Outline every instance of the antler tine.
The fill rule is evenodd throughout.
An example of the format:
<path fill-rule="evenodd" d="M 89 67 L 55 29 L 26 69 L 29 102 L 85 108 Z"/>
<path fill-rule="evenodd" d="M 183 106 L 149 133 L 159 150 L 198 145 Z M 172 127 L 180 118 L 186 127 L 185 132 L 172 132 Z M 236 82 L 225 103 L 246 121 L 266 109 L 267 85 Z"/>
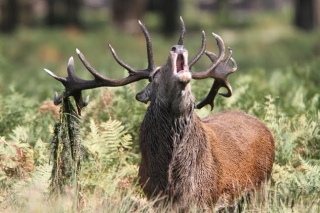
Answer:
<path fill-rule="evenodd" d="M 215 38 L 217 42 L 218 50 L 219 48 L 219 53 L 218 57 L 214 54 L 210 52 L 206 51 L 205 52 L 206 55 L 212 55 L 210 58 L 212 62 L 212 63 L 209 68 L 208 67 L 205 71 L 199 72 L 194 72 L 192 73 L 192 77 L 195 79 L 202 79 L 210 77 L 214 77 L 211 72 L 213 72 L 214 71 L 216 66 L 221 62 L 225 55 L 225 46 L 223 41 L 221 37 L 216 34 L 212 33 L 212 34 Z"/>
<path fill-rule="evenodd" d="M 121 60 L 111 45 L 110 44 L 108 45 L 114 58 L 117 62 L 120 65 L 130 72 L 136 72 L 136 69 L 133 68 Z"/>
<path fill-rule="evenodd" d="M 204 53 L 205 52 L 206 44 L 206 38 L 205 33 L 202 29 L 202 46 L 200 51 L 189 63 L 189 69 L 199 60 Z M 181 29 L 180 36 L 178 41 L 178 45 L 183 45 L 184 40 L 184 36 L 186 32 L 186 30 L 184 22 L 182 17 L 180 15 Z"/>
<path fill-rule="evenodd" d="M 186 32 L 186 30 L 184 22 L 181 16 L 180 15 L 181 29 L 180 36 L 178 41 L 178 45 L 183 45 L 184 40 L 184 36 Z"/>
<path fill-rule="evenodd" d="M 205 33 L 202 29 L 202 46 L 200 51 L 189 63 L 189 69 L 199 60 L 204 53 L 205 52 L 206 44 L 206 38 Z M 178 45 L 183 45 L 184 40 L 184 36 L 186 32 L 186 30 L 184 22 L 181 16 L 180 15 L 181 29 L 180 36 L 178 41 Z"/>
<path fill-rule="evenodd" d="M 202 29 L 202 45 L 200 51 L 189 63 L 189 69 L 191 69 L 191 68 L 201 57 L 205 52 L 206 46 L 206 36 L 204 31 Z"/>
<path fill-rule="evenodd" d="M 215 80 L 208 94 L 204 100 L 203 100 L 198 104 L 196 106 L 197 109 L 201 109 L 203 107 L 208 104 L 211 106 L 211 111 L 213 110 L 214 106 L 214 101 L 216 95 L 217 95 L 219 88 L 220 90 L 221 85 L 221 81 L 217 80 Z"/>
<path fill-rule="evenodd" d="M 230 72 L 235 72 L 237 69 L 237 64 L 235 60 L 231 57 L 230 60 L 231 61 L 233 66 L 232 67 L 230 70 L 232 71 Z M 232 55 L 232 51 L 229 47 L 229 52 L 230 50 Z"/>
<path fill-rule="evenodd" d="M 68 76 L 65 78 L 56 76 L 54 73 L 47 69 L 44 69 L 48 74 L 54 78 L 59 81 L 64 85 L 66 89 L 64 93 L 60 96 L 59 96 L 57 92 L 54 93 L 54 97 L 53 100 L 55 105 L 58 105 L 63 101 L 61 100 L 70 96 L 73 96 L 76 101 L 77 108 L 78 110 L 78 114 L 81 115 L 81 109 L 89 104 L 89 97 L 88 95 L 84 101 L 83 101 L 81 93 L 81 90 L 78 90 L 76 86 L 74 87 L 70 85 L 85 83 L 85 81 L 81 79 L 75 74 L 74 67 L 74 62 L 73 57 L 70 57 L 68 64 L 67 70 Z"/>
<path fill-rule="evenodd" d="M 51 71 L 45 68 L 44 67 L 44 71 L 54 78 L 62 83 L 66 81 L 66 79 L 62 77 L 57 76 Z"/>
<path fill-rule="evenodd" d="M 232 51 L 229 47 L 229 54 L 227 58 L 228 59 L 223 60 L 215 69 L 215 76 L 212 77 L 216 79 L 215 80 L 206 98 L 196 106 L 199 110 L 200 109 L 208 103 L 211 107 L 211 111 L 213 108 L 214 104 L 213 102 L 216 95 L 221 87 L 225 87 L 228 91 L 225 93 L 219 93 L 219 95 L 221 95 L 225 97 L 230 97 L 232 94 L 232 88 L 230 84 L 227 80 L 227 76 L 232 73 L 236 71 L 237 67 L 235 60 L 231 57 L 232 53 Z M 207 53 L 207 54 L 211 60 L 212 60 L 217 57 L 212 53 Z M 232 67 L 228 67 L 228 62 L 231 61 L 233 65 Z"/>
<path fill-rule="evenodd" d="M 148 31 L 143 23 L 139 20 L 138 22 L 142 30 L 146 40 L 147 55 L 148 61 L 148 67 L 144 70 L 138 70 L 133 68 L 121 60 L 111 45 L 109 43 L 109 47 L 111 51 L 114 58 L 118 63 L 120 65 L 126 69 L 131 73 L 137 73 L 147 71 L 152 72 L 155 68 L 153 56 L 152 45 L 151 39 Z"/>
<path fill-rule="evenodd" d="M 144 34 L 146 41 L 147 54 L 148 60 L 148 66 L 147 71 L 153 71 L 155 67 L 154 62 L 153 55 L 152 44 L 150 36 L 148 31 L 143 23 L 139 20 L 138 22 Z"/>
<path fill-rule="evenodd" d="M 229 53 L 226 59 L 222 60 L 224 56 L 224 51 L 222 54 L 221 50 L 225 51 L 225 48 L 222 40 L 218 35 L 213 34 L 216 38 L 219 49 L 219 56 L 216 56 L 214 53 L 207 51 L 205 53 L 210 59 L 213 63 L 208 69 L 202 72 L 198 73 L 193 73 L 193 78 L 198 79 L 206 78 L 211 77 L 215 79 L 215 80 L 206 98 L 197 105 L 196 108 L 200 109 L 207 104 L 211 106 L 211 110 L 213 109 L 214 105 L 213 101 L 218 92 L 221 87 L 225 87 L 228 91 L 225 93 L 218 93 L 225 97 L 230 97 L 232 94 L 232 88 L 227 80 L 227 76 L 237 70 L 237 66 L 236 62 L 232 57 L 232 51 L 229 47 Z M 233 66 L 229 68 L 228 63 L 230 60 Z"/>
<path fill-rule="evenodd" d="M 86 59 L 80 50 L 76 48 L 76 52 L 79 58 L 82 63 L 87 69 L 96 79 L 100 78 L 104 78 L 101 74 L 94 69 Z"/>
<path fill-rule="evenodd" d="M 88 89 L 105 86 L 109 86 L 113 87 L 117 86 L 121 86 L 143 79 L 148 79 L 149 75 L 152 70 L 147 69 L 143 70 L 139 70 L 135 69 L 128 65 L 120 59 L 110 44 L 109 46 L 110 48 L 115 60 L 123 67 L 128 70 L 129 74 L 127 77 L 119 79 L 112 79 L 105 77 L 95 70 L 89 63 L 81 52 L 77 49 L 77 53 L 79 58 L 83 64 L 88 70 L 95 78 L 95 80 L 93 81 L 89 81 L 83 80 L 78 78 L 78 81 L 83 81 L 81 87 L 83 89 Z"/>

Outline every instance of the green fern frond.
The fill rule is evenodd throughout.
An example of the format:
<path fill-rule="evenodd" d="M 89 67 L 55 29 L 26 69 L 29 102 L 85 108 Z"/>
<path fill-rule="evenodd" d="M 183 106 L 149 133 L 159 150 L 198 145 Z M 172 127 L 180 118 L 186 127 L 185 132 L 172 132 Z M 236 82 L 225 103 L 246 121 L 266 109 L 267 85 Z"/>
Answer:
<path fill-rule="evenodd" d="M 98 126 L 91 118 L 90 125 L 90 133 L 86 136 L 85 142 L 92 157 L 90 161 L 86 161 L 82 166 L 80 183 L 83 187 L 103 188 L 106 193 L 113 193 L 119 186 L 120 181 L 127 178 L 133 179 L 136 175 L 137 167 L 132 164 L 133 162 L 137 162 L 138 156 L 131 152 L 132 137 L 128 134 L 126 129 L 119 121 L 111 120 L 102 123 Z"/>
<path fill-rule="evenodd" d="M 288 165 L 286 166 L 280 166 L 276 164 L 274 165 L 273 170 L 272 178 L 280 196 L 285 197 L 289 197 L 292 199 L 297 199 L 300 197 L 308 197 L 313 200 L 320 192 L 320 169 L 319 165 L 312 165 L 301 158 L 300 159 L 302 165 L 296 168 Z"/>
<path fill-rule="evenodd" d="M 18 126 L 13 129 L 11 134 L 9 134 L 10 139 L 17 144 L 23 145 L 24 144 L 26 145 L 24 146 L 29 146 L 28 142 L 29 136 L 29 128 L 25 127 Z"/>
<path fill-rule="evenodd" d="M 89 136 L 90 138 L 90 144 L 94 145 L 94 144 L 102 142 L 99 140 L 102 140 L 101 135 L 99 129 L 99 128 L 95 123 L 93 119 L 90 119 L 90 126 L 89 124 L 90 132 Z"/>
<path fill-rule="evenodd" d="M 267 95 L 265 98 L 266 100 L 264 104 L 264 109 L 265 115 L 263 120 L 273 133 L 275 138 L 276 143 L 276 147 L 275 158 L 277 163 L 284 165 L 291 161 L 294 155 L 294 151 L 297 147 L 297 143 L 295 143 L 295 139 L 296 139 L 292 133 L 292 123 L 288 119 L 286 115 L 278 110 L 277 103 L 278 100 L 270 95 Z"/>
<path fill-rule="evenodd" d="M 272 95 L 268 95 L 264 97 L 266 99 L 264 108 L 265 110 L 265 115 L 264 120 L 269 123 L 276 120 L 277 118 L 278 112 L 275 102 L 276 104 L 276 99 L 271 96 Z"/>
<path fill-rule="evenodd" d="M 238 78 L 238 79 L 235 86 L 233 87 L 237 88 L 233 91 L 232 98 L 224 98 L 223 101 L 225 104 L 224 108 L 227 109 L 229 109 L 235 106 L 239 106 L 238 103 L 242 101 L 239 100 L 243 99 L 247 92 L 252 81 L 252 77 L 248 75 L 243 75 Z"/>
<path fill-rule="evenodd" d="M 320 194 L 320 166 L 318 165 L 313 165 L 306 161 L 300 157 L 301 167 L 301 171 L 295 176 L 296 180 L 297 187 L 301 189 L 306 194 Z"/>
<path fill-rule="evenodd" d="M 97 126 L 92 119 L 90 122 L 90 127 L 91 131 L 87 138 L 88 149 L 93 153 L 100 157 L 100 159 L 104 164 L 107 168 L 113 165 L 118 162 L 120 156 L 123 150 L 131 150 L 132 139 L 130 135 L 126 131 L 119 121 L 114 120 L 110 120 L 102 123 L 98 126 Z"/>

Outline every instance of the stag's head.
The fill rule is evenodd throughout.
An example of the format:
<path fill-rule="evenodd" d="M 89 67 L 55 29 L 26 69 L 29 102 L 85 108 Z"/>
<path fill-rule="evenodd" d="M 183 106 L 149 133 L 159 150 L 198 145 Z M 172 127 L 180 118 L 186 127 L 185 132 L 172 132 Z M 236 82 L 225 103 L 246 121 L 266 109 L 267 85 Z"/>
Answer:
<path fill-rule="evenodd" d="M 190 84 L 189 83 L 192 78 L 192 75 L 189 69 L 188 60 L 188 52 L 183 45 L 174 45 L 170 50 L 168 59 L 166 64 L 160 67 L 150 74 L 150 82 L 145 89 L 138 93 L 136 97 L 137 100 L 146 103 L 149 101 L 154 102 L 158 101 L 162 103 L 176 111 L 177 109 L 183 110 L 184 106 L 191 104 L 194 102 L 191 92 Z"/>
<path fill-rule="evenodd" d="M 137 94 L 136 99 L 139 101 L 146 103 L 149 101 L 154 102 L 157 100 L 171 107 L 174 111 L 178 110 L 181 111 L 189 108 L 189 105 L 194 103 L 194 99 L 191 92 L 190 82 L 192 78 L 201 79 L 211 77 L 216 79 L 215 83 L 211 89 L 206 99 L 196 106 L 200 108 L 209 103 L 213 109 L 213 100 L 220 87 L 227 87 L 228 93 L 220 95 L 228 97 L 233 93 L 230 85 L 226 79 L 228 75 L 236 70 L 236 62 L 231 57 L 233 51 L 229 50 L 229 55 L 224 61 L 223 59 L 225 55 L 225 47 L 222 39 L 218 35 L 214 34 L 213 35 L 216 39 L 219 49 L 219 53 L 217 57 L 213 52 L 205 51 L 206 43 L 205 33 L 202 30 L 202 47 L 199 53 L 189 62 L 188 59 L 188 52 L 183 44 L 185 31 L 186 32 L 183 20 L 181 18 L 181 34 L 177 45 L 172 46 L 168 58 L 167 63 L 151 72 L 149 78 L 150 82 L 144 90 Z M 204 53 L 211 59 L 212 63 L 210 67 L 204 71 L 194 73 L 189 70 L 200 58 Z M 230 60 L 233 65 L 230 69 L 227 64 Z"/>
<path fill-rule="evenodd" d="M 227 93 L 218 93 L 228 98 L 232 93 L 231 85 L 227 82 L 227 76 L 232 72 L 236 71 L 237 67 L 236 63 L 232 57 L 232 52 L 229 48 L 229 55 L 224 60 L 225 52 L 225 46 L 222 39 L 217 34 L 211 33 L 216 40 L 219 51 L 217 55 L 206 50 L 206 37 L 204 31 L 202 31 L 202 45 L 200 51 L 192 60 L 188 61 L 188 52 L 182 43 L 184 42 L 185 26 L 181 17 L 181 31 L 178 44 L 171 47 L 167 61 L 165 65 L 159 67 L 155 67 L 153 57 L 152 45 L 149 33 L 144 25 L 139 20 L 139 23 L 146 39 L 148 64 L 147 68 L 143 70 L 137 70 L 128 65 L 120 59 L 113 48 L 109 45 L 112 53 L 116 61 L 123 67 L 129 71 L 129 76 L 121 79 L 110 79 L 103 76 L 92 67 L 87 61 L 82 53 L 77 49 L 77 53 L 84 66 L 89 70 L 94 77 L 94 80 L 84 80 L 79 78 L 74 71 L 74 62 L 71 56 L 68 65 L 68 76 L 65 78 L 57 76 L 50 71 L 45 69 L 45 71 L 64 85 L 66 89 L 62 96 L 55 95 L 54 100 L 55 104 L 59 104 L 63 98 L 73 96 L 77 104 L 79 114 L 82 108 L 88 104 L 89 99 L 83 100 L 81 95 L 81 91 L 87 89 L 105 86 L 121 86 L 143 79 L 149 79 L 150 83 L 142 91 L 137 94 L 136 99 L 144 103 L 150 102 L 153 103 L 157 101 L 165 104 L 171 107 L 174 111 L 178 110 L 180 111 L 194 103 L 194 99 L 191 93 L 190 83 L 191 79 L 197 79 L 214 78 L 215 80 L 209 93 L 205 99 L 195 107 L 200 108 L 208 104 L 213 108 L 213 102 L 216 95 L 221 87 L 225 87 L 228 91 Z M 191 72 L 191 67 L 200 59 L 203 54 L 207 55 L 212 63 L 206 70 L 199 72 Z M 232 67 L 227 66 L 229 61 L 232 63 Z"/>
<path fill-rule="evenodd" d="M 163 67 L 163 70 L 169 70 L 165 72 L 172 78 L 171 80 L 176 83 L 173 84 L 181 84 L 182 86 L 183 87 L 189 83 L 192 77 L 189 69 L 188 62 L 188 52 L 184 46 L 182 45 L 174 45 L 171 49 L 170 51 L 168 60 L 166 66 Z"/>

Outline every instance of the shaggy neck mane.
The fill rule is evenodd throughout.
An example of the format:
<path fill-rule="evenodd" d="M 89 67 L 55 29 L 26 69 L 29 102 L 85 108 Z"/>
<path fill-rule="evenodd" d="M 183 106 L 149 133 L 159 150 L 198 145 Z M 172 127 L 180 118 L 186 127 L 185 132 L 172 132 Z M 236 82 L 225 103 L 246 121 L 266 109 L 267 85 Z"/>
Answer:
<path fill-rule="evenodd" d="M 204 140 L 199 139 L 205 137 L 199 118 L 194 113 L 194 104 L 191 99 L 188 109 L 182 114 L 178 115 L 173 113 L 169 105 L 162 104 L 155 102 L 150 104 L 140 129 L 140 147 L 143 158 L 148 160 L 147 165 L 149 173 L 150 179 L 159 183 L 158 187 L 159 191 L 166 191 L 169 196 L 169 199 L 175 200 L 179 200 L 182 194 L 188 194 L 192 196 L 196 186 L 195 187 L 197 177 L 195 177 L 197 166 L 199 159 L 206 148 L 206 144 L 204 144 Z"/>

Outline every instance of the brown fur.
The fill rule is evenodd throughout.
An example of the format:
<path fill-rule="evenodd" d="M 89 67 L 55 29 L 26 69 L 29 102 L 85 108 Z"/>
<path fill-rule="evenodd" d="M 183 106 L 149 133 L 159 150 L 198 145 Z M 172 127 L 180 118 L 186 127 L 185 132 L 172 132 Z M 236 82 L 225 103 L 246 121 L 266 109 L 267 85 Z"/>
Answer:
<path fill-rule="evenodd" d="M 139 172 L 139 182 L 148 198 L 164 197 L 164 203 L 170 202 L 176 210 L 188 210 L 192 205 L 207 209 L 212 209 L 214 205 L 218 207 L 232 206 L 239 197 L 248 191 L 258 189 L 270 176 L 274 159 L 274 139 L 269 129 L 256 118 L 239 111 L 227 111 L 211 115 L 201 120 L 194 112 L 194 101 L 189 82 L 182 84 L 180 80 L 175 80 L 171 70 L 165 65 L 146 88 L 136 96 L 138 100 L 149 100 L 150 104 L 140 128 L 140 149 L 142 157 Z"/>

